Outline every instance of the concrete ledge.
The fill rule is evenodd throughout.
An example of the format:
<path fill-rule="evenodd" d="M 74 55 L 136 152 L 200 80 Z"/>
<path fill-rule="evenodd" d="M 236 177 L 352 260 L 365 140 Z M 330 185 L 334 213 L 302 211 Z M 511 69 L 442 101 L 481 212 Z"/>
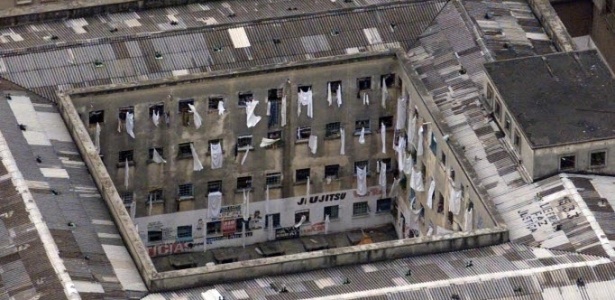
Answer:
<path fill-rule="evenodd" d="M 575 45 L 571 37 L 549 0 L 527 0 L 533 12 L 538 18 L 543 26 L 543 27 L 554 43 L 559 51 L 568 52 L 576 50 Z"/>

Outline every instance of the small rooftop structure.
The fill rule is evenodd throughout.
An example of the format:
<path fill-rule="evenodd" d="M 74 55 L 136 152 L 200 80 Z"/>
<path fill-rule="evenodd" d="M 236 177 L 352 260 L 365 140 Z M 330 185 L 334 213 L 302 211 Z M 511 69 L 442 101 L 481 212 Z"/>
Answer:
<path fill-rule="evenodd" d="M 612 120 L 615 115 L 615 79 L 596 51 L 590 51 L 552 54 L 489 63 L 485 65 L 487 73 L 505 105 L 526 136 L 532 148 L 538 148 L 612 138 L 615 137 Z"/>

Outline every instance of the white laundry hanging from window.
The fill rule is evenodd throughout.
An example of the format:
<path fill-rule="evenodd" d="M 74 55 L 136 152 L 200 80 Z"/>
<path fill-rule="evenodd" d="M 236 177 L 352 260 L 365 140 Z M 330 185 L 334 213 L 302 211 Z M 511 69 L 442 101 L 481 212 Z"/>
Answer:
<path fill-rule="evenodd" d="M 404 169 L 405 159 L 406 161 L 405 138 L 401 136 L 398 140 L 398 145 L 395 149 L 397 153 L 398 169 L 399 172 L 402 172 Z"/>
<path fill-rule="evenodd" d="M 261 148 L 267 147 L 271 145 L 272 145 L 280 140 L 281 139 L 276 139 L 262 138 L 260 145 Z"/>
<path fill-rule="evenodd" d="M 433 198 L 435 191 L 435 180 L 432 178 L 428 191 L 426 205 L 431 209 L 433 205 Z"/>
<path fill-rule="evenodd" d="M 340 155 L 345 155 L 345 129 L 341 128 L 340 128 L 340 140 L 341 138 L 340 145 Z"/>
<path fill-rule="evenodd" d="M 286 124 L 286 120 L 287 102 L 286 95 L 283 95 L 281 103 L 281 125 L 283 128 Z"/>
<path fill-rule="evenodd" d="M 426 232 L 426 236 L 431 236 L 433 233 L 433 228 L 431 225 L 428 229 L 427 234 Z"/>
<path fill-rule="evenodd" d="M 366 178 L 367 174 L 366 167 L 360 168 L 361 167 L 356 167 L 357 183 L 357 191 L 356 191 L 358 195 L 363 196 L 367 194 L 367 187 Z"/>
<path fill-rule="evenodd" d="M 159 164 L 162 163 L 166 163 L 166 160 L 162 158 L 162 157 L 155 148 L 153 148 L 152 159 L 154 162 Z M 194 156 L 194 153 L 193 154 Z"/>
<path fill-rule="evenodd" d="M 101 128 L 99 124 L 100 123 L 96 123 L 95 136 L 95 141 L 94 141 L 97 152 L 97 154 L 100 154 L 101 150 L 100 139 Z"/>
<path fill-rule="evenodd" d="M 423 127 L 425 126 L 420 126 L 418 130 L 417 140 L 418 138 L 417 147 L 417 156 L 422 156 L 424 151 L 423 142 L 424 141 L 423 134 L 424 130 Z"/>
<path fill-rule="evenodd" d="M 363 95 L 362 99 L 363 101 L 363 105 L 369 105 L 369 96 L 367 92 L 364 92 Z"/>
<path fill-rule="evenodd" d="M 342 103 L 342 90 L 341 92 L 342 86 L 340 85 L 342 84 L 338 85 L 336 92 L 336 96 L 338 108 L 341 107 Z"/>
<path fill-rule="evenodd" d="M 128 189 L 129 185 L 129 165 L 127 157 L 125 160 L 125 164 L 124 166 L 125 170 L 124 177 L 124 184 L 126 189 Z"/>
<path fill-rule="evenodd" d="M 380 187 L 383 194 L 384 195 L 386 195 L 386 178 L 387 164 L 383 162 L 381 162 L 380 165 L 379 184 Z"/>
<path fill-rule="evenodd" d="M 309 176 L 307 177 L 306 190 L 306 199 L 310 199 L 309 198 L 311 191 L 310 192 L 311 186 L 311 181 Z"/>
<path fill-rule="evenodd" d="M 363 126 L 360 133 L 359 142 L 361 144 L 365 144 L 365 129 Z"/>
<path fill-rule="evenodd" d="M 195 148 L 193 143 L 191 143 L 190 146 L 193 159 L 193 170 L 195 171 L 199 171 L 203 170 L 203 166 L 201 162 L 198 157 L 198 154 Z"/>
<path fill-rule="evenodd" d="M 241 161 L 241 165 L 244 165 L 245 162 L 248 156 L 248 155 L 250 148 L 248 147 L 246 147 L 246 149 Z"/>
<path fill-rule="evenodd" d="M 197 129 L 201 127 L 202 123 L 202 119 L 201 117 L 196 110 L 195 106 L 191 104 L 188 104 L 189 110 L 193 115 L 195 128 Z"/>
<path fill-rule="evenodd" d="M 266 116 L 270 116 L 271 114 L 271 101 L 267 101 L 267 107 Z"/>
<path fill-rule="evenodd" d="M 223 115 L 225 111 L 224 104 L 224 102 L 222 101 L 218 101 L 217 107 L 218 113 L 218 115 Z"/>
<path fill-rule="evenodd" d="M 126 115 L 126 130 L 129 136 L 130 136 L 134 139 L 135 138 L 134 129 L 134 114 L 127 112 Z"/>
<path fill-rule="evenodd" d="M 422 172 L 418 171 L 417 171 L 413 168 L 412 170 L 410 187 L 416 191 L 419 192 L 424 191 L 424 187 L 422 175 Z"/>
<path fill-rule="evenodd" d="M 153 202 L 153 198 L 151 194 L 150 195 L 148 203 L 148 216 L 151 216 L 152 214 Z"/>
<path fill-rule="evenodd" d="M 415 115 L 410 121 L 408 124 L 407 134 L 408 134 L 408 141 L 415 149 L 416 147 L 415 140 L 416 126 L 417 118 Z"/>
<path fill-rule="evenodd" d="M 312 154 L 316 154 L 317 150 L 317 146 L 318 140 L 316 135 L 311 135 L 309 136 L 308 145 L 310 149 Z"/>
<path fill-rule="evenodd" d="M 160 120 L 160 115 L 158 111 L 159 110 L 154 109 L 152 115 L 152 121 L 155 126 L 158 127 Z"/>
<path fill-rule="evenodd" d="M 331 83 L 328 83 L 327 90 L 327 101 L 329 106 L 333 105 L 332 104 L 332 96 Z"/>
<path fill-rule="evenodd" d="M 207 197 L 208 203 L 207 202 L 208 216 L 210 218 L 218 218 L 220 215 L 222 200 L 222 193 L 218 191 L 214 192 L 212 192 L 208 193 Z"/>
<path fill-rule="evenodd" d="M 413 169 L 414 163 L 412 156 L 408 156 L 405 160 L 404 163 L 404 170 L 403 170 L 406 175 L 410 175 L 411 174 Z"/>
<path fill-rule="evenodd" d="M 306 218 L 307 220 L 306 215 L 302 215 L 298 223 L 294 225 L 295 228 L 299 228 L 306 220 Z"/>
<path fill-rule="evenodd" d="M 298 115 L 302 114 L 301 113 L 301 106 L 307 106 L 307 116 L 311 118 L 313 117 L 313 109 L 312 94 L 312 90 L 310 89 L 306 92 L 300 90 L 298 94 Z"/>
<path fill-rule="evenodd" d="M 211 164 L 211 168 L 213 169 L 217 169 L 222 168 L 223 162 L 223 158 L 222 147 L 220 143 L 216 143 L 212 143 L 210 144 Z"/>
<path fill-rule="evenodd" d="M 399 97 L 397 102 L 396 121 L 396 125 L 395 130 L 403 130 L 407 121 L 407 102 L 405 97 Z"/>
<path fill-rule="evenodd" d="M 390 191 L 388 197 L 394 198 L 392 197 L 397 197 L 399 193 L 399 184 L 401 180 L 401 178 L 394 178 Z"/>
<path fill-rule="evenodd" d="M 255 109 L 259 101 L 255 100 L 250 101 L 246 102 L 246 117 L 247 127 L 250 128 L 256 126 L 256 124 L 260 121 L 262 117 L 258 116 L 255 115 Z"/>
<path fill-rule="evenodd" d="M 381 141 L 382 147 L 381 152 L 384 154 L 386 154 L 386 127 L 384 123 L 382 122 L 381 121 L 380 127 Z"/>
<path fill-rule="evenodd" d="M 389 95 L 388 89 L 385 78 L 382 78 L 382 80 L 381 87 L 382 85 L 381 94 L 381 102 L 382 108 L 386 108 L 386 101 L 388 98 L 388 93 Z"/>
<path fill-rule="evenodd" d="M 461 190 L 459 189 L 455 189 L 453 185 L 451 183 L 450 187 L 450 191 L 449 198 L 450 196 L 449 207 L 449 211 L 454 212 L 452 213 L 456 215 L 459 214 L 461 206 Z"/>
<path fill-rule="evenodd" d="M 464 231 L 469 232 L 473 230 L 473 208 L 468 208 L 465 213 L 464 222 Z"/>

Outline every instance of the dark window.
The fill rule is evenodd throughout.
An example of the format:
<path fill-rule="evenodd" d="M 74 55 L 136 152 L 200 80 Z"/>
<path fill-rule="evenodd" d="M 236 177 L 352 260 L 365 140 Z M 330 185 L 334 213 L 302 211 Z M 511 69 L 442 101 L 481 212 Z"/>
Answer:
<path fill-rule="evenodd" d="M 335 123 L 330 123 L 326 124 L 326 133 L 325 137 L 329 138 L 334 137 L 339 137 L 340 135 L 340 129 L 341 123 L 339 122 L 333 122 Z"/>
<path fill-rule="evenodd" d="M 305 182 L 310 175 L 310 169 L 308 168 L 304 169 L 297 169 L 296 172 L 295 181 L 298 182 Z"/>
<path fill-rule="evenodd" d="M 392 202 L 391 198 L 384 198 L 386 199 L 381 199 L 377 200 L 376 208 L 376 212 L 378 213 L 383 212 L 387 212 L 391 210 Z"/>
<path fill-rule="evenodd" d="M 188 112 L 189 110 L 189 106 L 187 105 L 194 105 L 194 100 L 192 99 L 188 99 L 184 100 L 179 100 L 178 103 L 178 111 L 181 113 Z"/>
<path fill-rule="evenodd" d="M 185 242 L 187 241 L 191 241 L 193 240 L 192 235 L 192 225 L 188 225 L 184 226 L 178 226 L 177 229 L 177 241 Z"/>
<path fill-rule="evenodd" d="M 268 92 L 268 99 L 269 101 L 276 100 L 281 100 L 283 96 L 283 89 L 269 89 Z"/>
<path fill-rule="evenodd" d="M 180 184 L 178 187 L 178 193 L 179 197 L 192 197 L 193 195 L 193 185 L 190 183 L 186 184 Z"/>
<path fill-rule="evenodd" d="M 272 139 L 281 139 L 281 131 L 272 131 L 267 133 L 267 138 Z"/>
<path fill-rule="evenodd" d="M 127 107 L 119 108 L 119 118 L 121 121 L 125 121 L 126 119 L 126 114 L 129 113 L 134 114 L 134 107 L 130 106 L 131 107 Z"/>
<path fill-rule="evenodd" d="M 221 228 L 221 222 L 219 221 L 215 222 L 208 222 L 206 226 L 206 230 L 208 235 L 213 235 L 220 234 L 222 233 Z"/>
<path fill-rule="evenodd" d="M 325 178 L 329 178 L 336 179 L 339 177 L 339 172 L 340 166 L 336 164 L 334 165 L 329 165 L 325 166 Z"/>
<path fill-rule="evenodd" d="M 371 89 L 371 77 L 364 77 L 362 78 L 358 78 L 357 81 L 357 87 L 360 91 L 364 90 L 368 90 Z"/>
<path fill-rule="evenodd" d="M 455 170 L 451 168 L 450 171 L 450 178 L 454 183 L 455 179 L 455 174 L 456 176 L 455 171 Z"/>
<path fill-rule="evenodd" d="M 437 143 L 436 136 L 432 131 L 431 138 L 430 149 L 434 155 L 437 155 Z"/>
<path fill-rule="evenodd" d="M 126 159 L 127 160 L 130 162 L 134 161 L 133 160 L 133 150 L 127 150 L 125 151 L 120 151 L 119 154 L 119 158 L 118 162 L 121 163 L 125 163 Z"/>
<path fill-rule="evenodd" d="M 222 192 L 222 181 L 220 180 L 216 180 L 218 181 L 209 181 L 207 185 L 208 189 L 208 193 L 218 192 Z"/>
<path fill-rule="evenodd" d="M 239 92 L 238 95 L 238 106 L 241 107 L 245 107 L 247 102 L 248 102 L 252 101 L 253 97 L 253 96 L 252 92 L 248 92 L 250 91 L 246 92 Z"/>
<path fill-rule="evenodd" d="M 192 157 L 191 144 L 192 143 L 183 143 L 178 145 L 178 157 L 183 158 L 185 158 Z"/>
<path fill-rule="evenodd" d="M 365 168 L 368 175 L 369 173 L 369 164 L 368 160 L 364 160 L 366 161 L 356 161 L 354 165 L 355 167 L 353 171 L 353 172 L 356 176 L 356 172 L 357 168 Z"/>
<path fill-rule="evenodd" d="M 332 206 L 328 206 L 324 207 L 324 216 L 326 217 L 328 215 L 330 219 L 338 219 L 339 217 L 339 205 L 334 205 Z"/>
<path fill-rule="evenodd" d="M 387 87 L 391 87 L 395 85 L 396 75 L 394 74 L 384 74 L 386 75 L 381 75 L 380 84 L 382 85 L 383 80 L 384 82 Z"/>
<path fill-rule="evenodd" d="M 238 232 L 242 232 L 243 228 L 244 221 L 245 222 L 246 222 L 245 230 L 248 231 L 250 230 L 247 222 L 241 217 L 236 219 L 236 231 Z"/>
<path fill-rule="evenodd" d="M 237 142 L 237 148 L 238 150 L 253 149 L 252 142 L 252 136 L 250 135 L 248 136 L 242 136 L 238 137 Z"/>
<path fill-rule="evenodd" d="M 574 155 L 569 155 L 567 156 L 562 156 L 560 159 L 560 170 L 568 170 L 575 169 L 576 167 L 576 156 Z"/>
<path fill-rule="evenodd" d="M 359 202 L 353 203 L 353 216 L 358 216 L 367 215 L 369 212 L 369 207 L 368 202 L 364 201 L 366 202 Z"/>
<path fill-rule="evenodd" d="M 153 159 L 153 150 L 155 149 L 158 154 L 163 158 L 164 158 L 164 155 L 163 148 L 159 147 L 160 148 L 150 148 L 148 154 L 148 159 L 151 160 Z"/>
<path fill-rule="evenodd" d="M 104 121 L 104 110 L 96 110 L 98 111 L 93 111 L 89 112 L 89 124 L 103 123 Z"/>
<path fill-rule="evenodd" d="M 519 131 L 515 131 L 514 140 L 514 145 L 515 147 L 519 147 L 520 145 L 520 137 L 521 139 Z"/>
<path fill-rule="evenodd" d="M 606 164 L 606 151 L 598 151 L 596 152 L 592 152 L 590 155 L 590 166 L 595 167 L 601 166 L 605 166 Z"/>
<path fill-rule="evenodd" d="M 299 223 L 303 215 L 304 217 L 305 215 L 305 219 L 304 223 L 309 223 L 310 221 L 310 214 L 309 210 L 301 210 L 303 211 L 299 211 L 295 212 L 295 223 Z"/>
<path fill-rule="evenodd" d="M 134 197 L 132 192 L 124 192 L 120 194 L 120 198 L 121 198 L 125 206 L 126 205 L 131 205 L 133 201 L 133 197 Z"/>
<path fill-rule="evenodd" d="M 272 217 L 273 227 L 276 228 L 280 226 L 280 213 L 276 213 L 274 214 L 269 214 L 265 216 L 265 228 L 268 228 L 269 224 L 269 216 L 271 216 Z"/>
<path fill-rule="evenodd" d="M 444 196 L 440 193 L 438 193 L 439 197 L 438 198 L 437 213 L 443 213 L 444 211 Z"/>
<path fill-rule="evenodd" d="M 452 211 L 449 211 L 447 215 L 448 222 L 451 226 L 453 224 L 454 220 L 454 215 Z"/>
<path fill-rule="evenodd" d="M 221 97 L 210 97 L 209 100 L 208 105 L 208 109 L 211 111 L 216 111 L 218 110 L 218 106 L 220 102 L 224 102 L 224 99 Z"/>
<path fill-rule="evenodd" d="M 355 134 L 359 135 L 362 130 L 362 128 L 365 128 L 365 132 L 367 133 L 371 132 L 370 125 L 370 120 L 368 119 L 366 120 L 357 120 L 355 123 Z"/>
<path fill-rule="evenodd" d="M 302 86 L 298 86 L 298 92 L 309 92 L 307 91 L 311 90 L 312 86 L 310 85 L 300 85 Z"/>
<path fill-rule="evenodd" d="M 442 151 L 441 158 L 441 163 L 445 166 L 446 166 L 447 158 L 446 154 L 443 152 Z"/>
<path fill-rule="evenodd" d="M 385 164 L 386 168 L 387 173 L 388 172 L 392 171 L 392 162 L 391 158 L 385 158 L 380 161 L 381 164 Z"/>
<path fill-rule="evenodd" d="M 151 202 L 159 202 L 164 200 L 163 197 L 163 190 L 161 189 L 157 189 L 149 191 L 148 196 L 148 204 L 151 200 Z"/>
<path fill-rule="evenodd" d="M 238 177 L 237 180 L 237 184 L 236 188 L 239 190 L 250 189 L 252 188 L 252 177 L 250 176 L 247 176 L 243 177 Z"/>
<path fill-rule="evenodd" d="M 164 113 L 164 104 L 162 103 L 158 103 L 160 104 L 156 104 L 149 107 L 149 115 L 151 116 L 155 113 L 153 112 L 157 112 L 158 115 L 162 116 Z"/>
<path fill-rule="evenodd" d="M 155 242 L 162 241 L 162 231 L 158 231 L 160 230 L 156 231 L 148 231 L 148 242 Z"/>
<path fill-rule="evenodd" d="M 266 175 L 266 186 L 270 186 L 271 187 L 276 186 L 280 186 L 281 184 L 281 173 L 269 173 L 267 174 Z"/>
<path fill-rule="evenodd" d="M 506 131 L 509 132 L 510 132 L 511 126 L 511 122 L 510 118 L 508 114 L 505 114 L 505 122 L 504 126 Z"/>
<path fill-rule="evenodd" d="M 378 126 L 382 126 L 383 123 L 386 128 L 392 128 L 393 126 L 393 118 L 394 117 L 390 116 L 379 117 L 379 122 Z"/>
<path fill-rule="evenodd" d="M 501 114 L 501 105 L 498 98 L 495 99 L 494 110 L 495 117 L 499 119 Z"/>
<path fill-rule="evenodd" d="M 328 86 L 330 85 L 332 95 L 335 97 L 335 93 L 336 95 L 338 89 L 342 87 L 342 82 L 340 81 L 330 81 L 332 82 L 328 82 Z"/>
<path fill-rule="evenodd" d="M 268 124 L 268 128 L 271 128 L 279 125 L 281 112 L 281 101 L 279 100 L 274 99 L 268 101 L 269 111 Z"/>
<path fill-rule="evenodd" d="M 311 127 L 307 126 L 309 127 L 298 127 L 297 130 L 297 140 L 304 140 L 308 139 L 311 134 Z"/>

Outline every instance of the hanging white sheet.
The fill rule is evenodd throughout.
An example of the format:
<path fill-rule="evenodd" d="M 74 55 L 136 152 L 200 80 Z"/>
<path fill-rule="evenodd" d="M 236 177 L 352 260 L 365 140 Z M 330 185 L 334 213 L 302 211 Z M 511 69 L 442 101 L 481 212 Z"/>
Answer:
<path fill-rule="evenodd" d="M 166 163 L 166 160 L 159 154 L 155 148 L 153 148 L 152 159 L 154 162 L 159 164 L 162 163 Z M 194 153 L 193 154 L 194 156 Z"/>
<path fill-rule="evenodd" d="M 197 129 L 201 127 L 202 125 L 202 119 L 201 117 L 196 110 L 195 106 L 191 104 L 188 104 L 189 110 L 193 115 L 195 128 Z"/>
<path fill-rule="evenodd" d="M 473 208 L 470 208 L 466 210 L 464 221 L 464 231 L 469 232 L 473 230 Z"/>
<path fill-rule="evenodd" d="M 431 209 L 433 205 L 433 198 L 435 191 L 435 181 L 436 180 L 432 179 L 428 190 L 426 205 Z"/>
<path fill-rule="evenodd" d="M 127 157 L 125 160 L 125 164 L 124 166 L 125 170 L 124 177 L 124 184 L 126 189 L 128 189 L 129 185 L 129 165 Z"/>
<path fill-rule="evenodd" d="M 225 110 L 224 106 L 224 102 L 223 101 L 219 101 L 217 107 L 219 117 L 220 116 L 224 114 Z"/>
<path fill-rule="evenodd" d="M 256 126 L 256 124 L 260 121 L 262 117 L 258 116 L 255 115 L 255 109 L 259 101 L 255 100 L 251 100 L 253 101 L 248 101 L 246 104 L 246 117 L 247 127 L 250 128 Z"/>
<path fill-rule="evenodd" d="M 357 194 L 361 196 L 363 196 L 367 194 L 367 189 L 366 176 L 367 174 L 366 167 L 362 168 L 358 167 L 356 167 L 357 179 Z"/>
<path fill-rule="evenodd" d="M 283 95 L 281 103 L 281 125 L 283 128 L 286 124 L 287 103 L 286 95 Z"/>
<path fill-rule="evenodd" d="M 117 122 L 118 120 L 117 132 L 119 133 L 123 132 L 121 131 L 122 125 L 121 127 L 122 121 L 119 116 L 118 117 Z"/>
<path fill-rule="evenodd" d="M 380 164 L 379 184 L 379 185 L 383 194 L 386 195 L 386 167 L 387 169 L 386 163 L 382 162 Z"/>
<path fill-rule="evenodd" d="M 193 161 L 193 170 L 195 171 L 199 171 L 203 170 L 203 166 L 199 158 L 198 159 L 198 154 L 195 148 L 193 143 L 190 144 L 190 145 Z"/>
<path fill-rule="evenodd" d="M 317 150 L 317 146 L 318 140 L 316 135 L 310 135 L 309 138 L 308 142 L 308 146 L 310 149 L 312 154 L 316 154 Z"/>
<path fill-rule="evenodd" d="M 365 144 L 365 129 L 363 126 L 360 133 L 359 142 L 361 144 Z"/>
<path fill-rule="evenodd" d="M 345 155 L 345 129 L 341 128 L 340 131 L 340 139 L 341 137 L 340 145 L 341 143 L 340 150 L 340 155 Z"/>
<path fill-rule="evenodd" d="M 96 123 L 95 136 L 95 141 L 94 141 L 97 152 L 97 154 L 100 154 L 101 150 L 100 139 L 101 128 L 99 124 L 100 123 Z"/>
<path fill-rule="evenodd" d="M 311 191 L 310 192 L 311 186 L 311 181 L 309 176 L 307 177 L 306 190 L 306 199 L 310 199 L 309 198 Z"/>
<path fill-rule="evenodd" d="M 267 147 L 271 145 L 272 145 L 280 140 L 281 139 L 276 139 L 262 138 L 260 145 L 261 148 Z"/>
<path fill-rule="evenodd" d="M 219 218 L 220 214 L 221 207 L 222 201 L 222 193 L 218 191 L 214 192 L 212 192 L 208 193 L 207 197 L 208 201 L 207 205 L 208 213 L 208 217 L 211 218 Z"/>
<path fill-rule="evenodd" d="M 381 121 L 380 127 L 381 141 L 382 147 L 381 152 L 384 154 L 386 154 L 386 126 Z"/>
<path fill-rule="evenodd" d="M 413 167 L 412 171 L 411 180 L 411 188 L 418 192 L 424 191 L 424 185 L 422 181 L 422 172 L 418 171 L 416 171 Z"/>
<path fill-rule="evenodd" d="M 148 202 L 148 216 L 151 216 L 152 214 L 153 202 L 153 198 L 152 200 L 151 196 Z"/>
<path fill-rule="evenodd" d="M 414 162 L 412 156 L 407 156 L 404 163 L 404 172 L 406 175 L 410 175 L 412 173 L 413 165 L 414 167 Z"/>
<path fill-rule="evenodd" d="M 336 96 L 338 108 L 341 107 L 342 103 L 342 90 L 341 92 L 342 86 L 340 85 L 339 84 L 336 92 Z"/>
<path fill-rule="evenodd" d="M 152 121 L 155 126 L 158 127 L 160 120 L 160 115 L 158 111 L 159 110 L 154 109 L 153 113 L 152 114 Z"/>
<path fill-rule="evenodd" d="M 331 83 L 328 83 L 327 88 L 327 101 L 329 106 L 333 105 L 332 104 L 332 96 Z"/>
<path fill-rule="evenodd" d="M 381 102 L 382 108 L 385 108 L 386 110 L 386 101 L 388 98 L 388 93 L 389 95 L 388 88 L 386 85 L 385 77 L 384 79 L 383 77 L 381 84 L 382 87 L 381 92 Z"/>
<path fill-rule="evenodd" d="M 407 102 L 405 98 L 406 97 L 399 97 L 397 102 L 396 119 L 396 125 L 395 130 L 403 130 L 407 121 Z"/>
<path fill-rule="evenodd" d="M 395 148 L 397 153 L 398 171 L 401 172 L 404 170 L 404 166 L 406 158 L 405 143 L 405 138 L 401 137 L 398 140 L 398 146 Z"/>
<path fill-rule="evenodd" d="M 399 184 L 401 180 L 401 178 L 395 178 L 393 181 L 388 197 L 392 197 L 390 198 L 397 197 L 399 194 Z"/>
<path fill-rule="evenodd" d="M 417 156 L 422 156 L 424 151 L 423 142 L 424 144 L 423 131 L 424 131 L 423 126 L 420 126 L 418 130 L 418 134 L 417 137 L 418 141 L 417 150 Z"/>
<path fill-rule="evenodd" d="M 248 156 L 248 155 L 250 148 L 248 147 L 246 147 L 246 149 L 241 161 L 241 165 L 244 165 L 245 162 Z"/>
<path fill-rule="evenodd" d="M 270 116 L 271 114 L 271 101 L 267 101 L 267 107 L 266 116 Z"/>
<path fill-rule="evenodd" d="M 310 88 L 307 92 L 299 91 L 298 96 L 299 105 L 298 106 L 298 115 L 302 114 L 301 113 L 301 106 L 307 106 L 307 116 L 311 118 L 313 117 L 313 108 L 312 95 L 312 91 Z"/>
<path fill-rule="evenodd" d="M 430 226 L 428 229 L 427 234 L 426 232 L 426 236 L 431 236 L 433 233 L 433 227 Z"/>
<path fill-rule="evenodd" d="M 127 112 L 126 115 L 126 130 L 129 136 L 130 136 L 134 139 L 135 138 L 134 129 L 134 114 Z"/>
<path fill-rule="evenodd" d="M 416 126 L 417 118 L 415 115 L 410 121 L 408 124 L 407 134 L 408 136 L 408 142 L 413 146 L 411 147 L 416 148 L 415 140 Z"/>
<path fill-rule="evenodd" d="M 364 92 L 363 95 L 362 100 L 363 98 L 363 105 L 369 105 L 369 96 L 367 92 Z"/>
<path fill-rule="evenodd" d="M 217 169 L 222 168 L 223 162 L 223 158 L 222 147 L 220 143 L 212 143 L 211 145 L 210 143 L 211 163 L 211 168 L 213 169 Z"/>
<path fill-rule="evenodd" d="M 461 206 L 461 190 L 459 189 L 455 189 L 453 185 L 451 183 L 450 187 L 450 191 L 449 198 L 450 196 L 449 207 L 449 211 L 454 212 L 452 213 L 456 215 L 459 214 Z"/>

